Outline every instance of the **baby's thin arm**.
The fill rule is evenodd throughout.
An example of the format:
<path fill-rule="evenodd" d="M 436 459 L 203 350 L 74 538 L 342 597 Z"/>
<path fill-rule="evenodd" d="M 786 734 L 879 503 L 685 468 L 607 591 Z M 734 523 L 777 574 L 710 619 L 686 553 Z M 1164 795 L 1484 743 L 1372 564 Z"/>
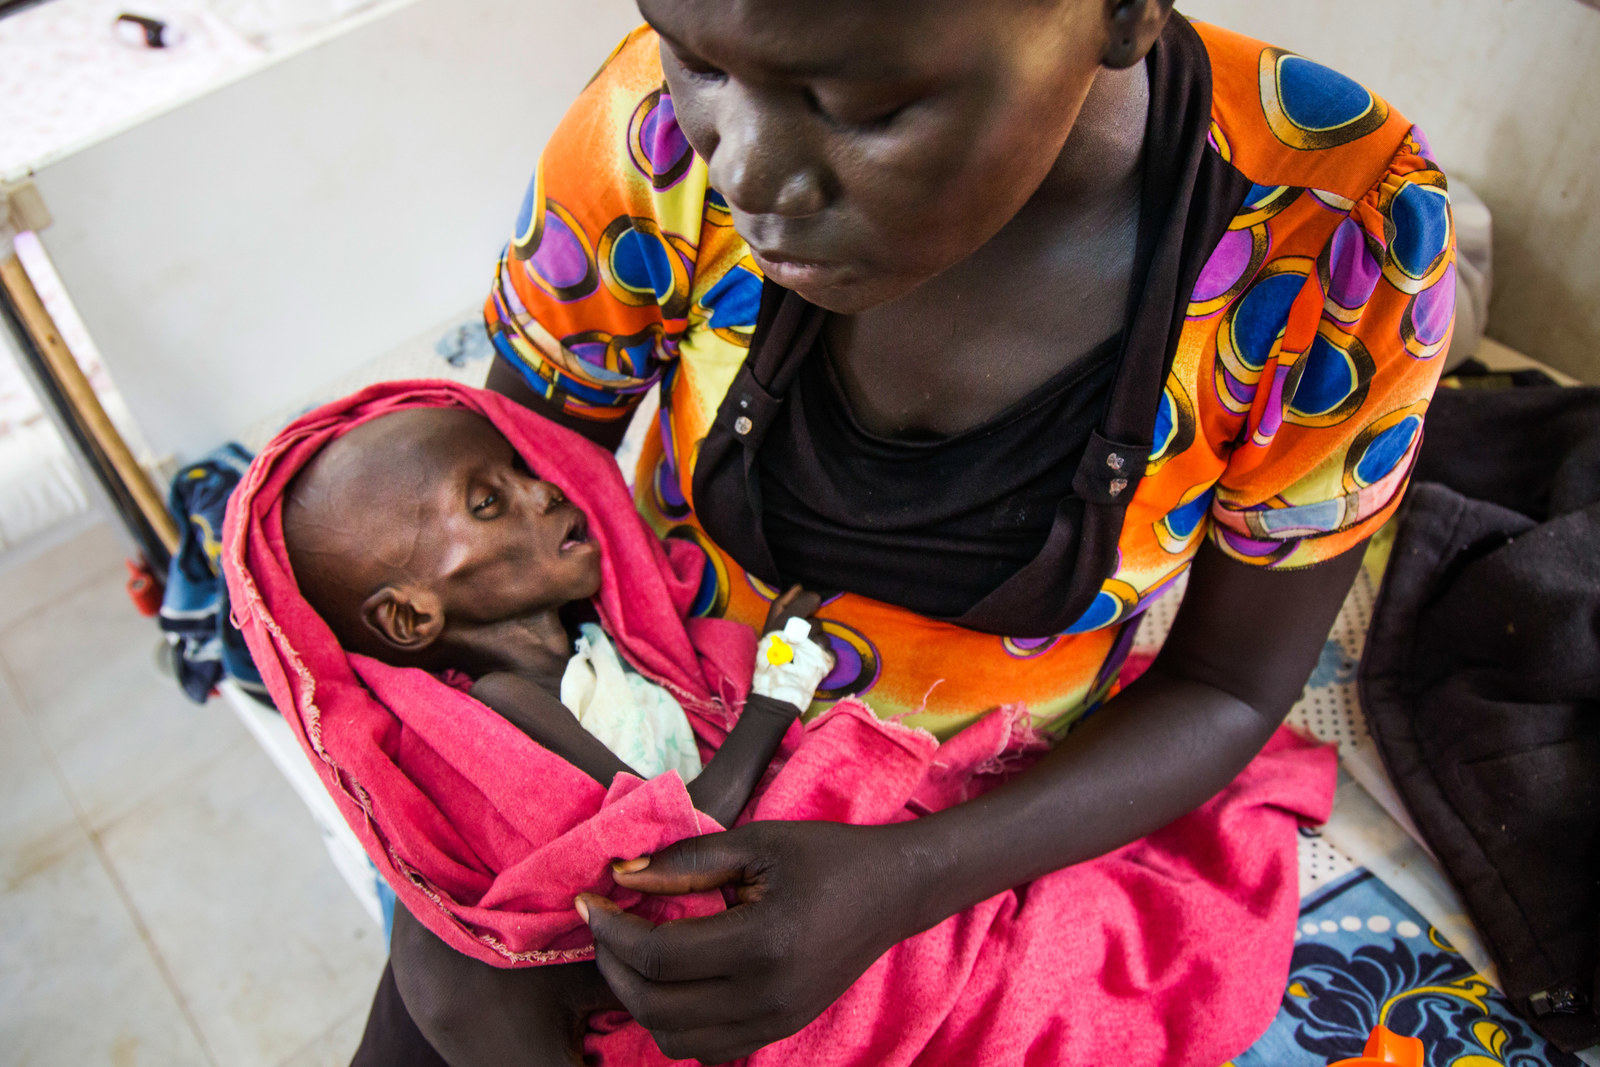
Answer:
<path fill-rule="evenodd" d="M 534 741 L 608 787 L 617 773 L 638 774 L 579 724 L 576 718 L 552 693 L 532 680 L 511 672 L 496 672 L 484 676 L 472 686 L 471 695 L 501 715 Z"/>
<path fill-rule="evenodd" d="M 747 803 L 792 722 L 805 710 L 777 697 L 750 692 L 742 715 L 702 774 L 687 786 L 697 809 L 715 818 L 724 828 L 732 825 Z M 821 605 L 821 597 L 795 584 L 774 600 L 763 628 L 763 637 L 782 631 L 792 618 L 808 619 Z M 797 698 L 809 703 L 808 689 Z M 758 667 L 756 686 L 760 687 L 761 671 Z M 823 643 L 813 635 L 819 646 Z"/>
<path fill-rule="evenodd" d="M 747 697 L 743 712 L 723 743 L 701 773 L 686 786 L 696 808 L 713 818 L 726 828 L 739 816 L 777 749 L 790 724 L 801 714 L 801 710 L 783 701 L 753 693 Z"/>

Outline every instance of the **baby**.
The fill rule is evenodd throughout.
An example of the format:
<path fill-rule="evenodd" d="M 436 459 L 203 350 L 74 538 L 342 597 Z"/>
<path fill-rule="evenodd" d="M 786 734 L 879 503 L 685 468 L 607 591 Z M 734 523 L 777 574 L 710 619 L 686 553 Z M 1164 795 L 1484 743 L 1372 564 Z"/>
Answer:
<path fill-rule="evenodd" d="M 820 598 L 795 586 L 773 603 L 764 632 L 754 684 L 738 722 L 702 771 L 686 716 L 666 690 L 634 673 L 626 678 L 590 604 L 602 580 L 599 547 L 588 537 L 586 517 L 556 487 L 531 471 L 506 439 L 482 416 L 457 408 L 419 408 L 395 412 L 364 423 L 330 443 L 294 480 L 282 510 L 285 544 L 300 591 L 346 648 L 392 665 L 470 676 L 472 694 L 541 745 L 605 785 L 620 771 L 644 776 L 679 769 L 696 808 L 727 827 L 739 816 L 788 728 L 832 665 L 830 656 L 810 635 L 809 617 Z M 642 765 L 625 763 L 620 748 Z"/>

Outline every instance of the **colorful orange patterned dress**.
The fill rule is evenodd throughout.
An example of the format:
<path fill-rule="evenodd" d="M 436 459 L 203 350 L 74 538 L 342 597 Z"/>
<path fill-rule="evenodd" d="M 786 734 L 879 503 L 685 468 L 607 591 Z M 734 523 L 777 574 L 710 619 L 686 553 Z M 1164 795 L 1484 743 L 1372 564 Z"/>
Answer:
<path fill-rule="evenodd" d="M 1390 518 L 1405 487 L 1454 317 L 1454 241 L 1445 180 L 1420 132 L 1382 100 L 1343 76 L 1297 55 L 1175 16 L 1151 61 L 1183 89 L 1173 113 L 1191 108 L 1193 201 L 1176 232 L 1178 278 L 1150 381 L 1163 383 L 1134 445 L 1144 468 L 1129 484 L 1111 560 L 1084 614 L 1060 632 L 1007 635 L 966 628 L 845 591 L 819 612 L 839 659 L 812 711 L 848 694 L 860 695 L 875 711 L 947 736 L 998 704 L 1024 704 L 1042 729 L 1060 732 L 1112 693 L 1140 612 L 1188 567 L 1203 537 L 1247 564 L 1286 569 L 1315 565 L 1359 544 Z M 750 351 L 764 283 L 700 160 L 677 127 L 653 32 L 642 28 L 626 39 L 573 106 L 545 150 L 485 308 L 491 339 L 537 391 L 578 415 L 599 420 L 623 419 L 652 387 L 660 384 L 663 409 L 638 465 L 637 504 L 660 533 L 701 543 L 709 555 L 698 611 L 759 625 L 776 590 L 710 540 L 697 513 L 693 480 L 700 449 Z"/>

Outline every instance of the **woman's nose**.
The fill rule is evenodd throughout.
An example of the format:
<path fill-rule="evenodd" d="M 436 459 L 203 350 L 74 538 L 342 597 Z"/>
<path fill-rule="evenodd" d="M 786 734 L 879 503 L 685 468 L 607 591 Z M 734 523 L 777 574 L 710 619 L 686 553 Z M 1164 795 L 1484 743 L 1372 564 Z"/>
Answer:
<path fill-rule="evenodd" d="M 803 132 L 787 114 L 785 103 L 729 83 L 718 110 L 717 142 L 707 166 L 711 185 L 736 209 L 746 214 L 801 217 L 819 212 L 826 206 L 827 198 L 821 167 L 809 159 Z"/>

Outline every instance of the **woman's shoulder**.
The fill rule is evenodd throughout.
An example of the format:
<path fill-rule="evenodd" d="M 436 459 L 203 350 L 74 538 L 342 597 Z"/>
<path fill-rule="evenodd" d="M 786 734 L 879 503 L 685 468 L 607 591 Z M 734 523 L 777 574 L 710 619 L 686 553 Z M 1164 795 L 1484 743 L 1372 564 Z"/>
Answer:
<path fill-rule="evenodd" d="M 612 50 L 586 85 L 582 97 L 596 101 L 630 96 L 638 100 L 661 88 L 663 80 L 659 49 L 659 37 L 649 25 L 641 24 L 628 33 Z"/>
<path fill-rule="evenodd" d="M 662 71 L 658 35 L 646 25 L 633 30 L 612 52 L 569 107 L 541 154 L 537 187 L 571 212 L 591 203 L 614 214 L 595 220 L 603 231 L 618 211 L 637 217 L 656 219 L 664 229 L 693 240 L 708 192 L 705 167 L 682 134 Z"/>
<path fill-rule="evenodd" d="M 663 80 L 658 34 L 641 26 L 620 43 L 571 105 L 544 148 L 502 258 L 485 312 L 499 354 L 521 367 L 531 386 L 543 396 L 561 395 L 570 409 L 612 419 L 637 401 L 691 337 L 704 332 L 743 348 L 754 323 L 762 281 L 721 197 L 710 187 L 708 170 L 679 128 L 672 98 Z"/>
<path fill-rule="evenodd" d="M 1210 64 L 1212 95 L 1211 141 L 1225 160 L 1257 186 L 1310 188 L 1346 200 L 1358 200 L 1384 178 L 1396 156 L 1407 151 L 1408 142 L 1420 136 L 1408 120 L 1379 95 L 1345 75 L 1305 57 L 1211 24 L 1194 23 Z"/>
<path fill-rule="evenodd" d="M 665 92 L 657 34 L 647 26 L 640 26 L 627 35 L 613 50 L 570 105 L 546 146 L 539 164 L 548 181 L 567 187 L 564 191 L 571 196 L 571 186 L 582 182 L 638 186 L 634 194 L 641 197 L 670 186 L 689 166 L 693 153 L 669 133 L 676 130 L 669 97 Z"/>

